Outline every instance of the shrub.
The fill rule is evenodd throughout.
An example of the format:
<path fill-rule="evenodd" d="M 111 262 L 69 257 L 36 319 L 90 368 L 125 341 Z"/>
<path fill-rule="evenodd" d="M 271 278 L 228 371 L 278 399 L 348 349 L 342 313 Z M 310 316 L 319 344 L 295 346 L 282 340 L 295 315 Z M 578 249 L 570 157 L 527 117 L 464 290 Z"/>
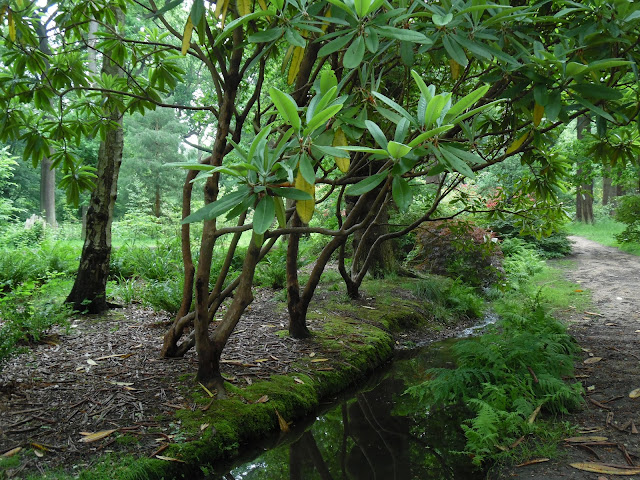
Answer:
<path fill-rule="evenodd" d="M 457 221 L 446 222 L 438 221 L 436 222 L 426 222 L 416 229 L 415 233 L 416 243 L 416 252 L 412 254 L 410 264 L 418 269 L 441 275 L 464 279 L 465 283 L 475 286 L 487 286 L 497 281 L 502 275 L 502 253 L 497 240 L 491 232 L 467 222 Z"/>
<path fill-rule="evenodd" d="M 618 200 L 619 203 L 615 215 L 616 220 L 627 225 L 624 231 L 617 235 L 616 236 L 616 240 L 621 243 L 640 243 L 640 195 L 626 195 L 628 196 L 619 197 Z"/>
<path fill-rule="evenodd" d="M 286 258 L 287 252 L 286 247 L 284 245 L 273 249 L 258 265 L 256 269 L 254 282 L 256 285 L 268 287 L 275 289 L 282 289 L 286 284 Z"/>
<path fill-rule="evenodd" d="M 541 257 L 549 259 L 563 257 L 571 253 L 571 244 L 568 239 L 565 231 L 554 232 L 547 236 L 543 236 L 539 238 L 531 235 L 521 235 L 520 230 L 512 221 L 505 219 L 503 220 L 494 220 L 490 225 L 491 230 L 502 239 L 518 238 L 528 244 L 532 245 Z"/>

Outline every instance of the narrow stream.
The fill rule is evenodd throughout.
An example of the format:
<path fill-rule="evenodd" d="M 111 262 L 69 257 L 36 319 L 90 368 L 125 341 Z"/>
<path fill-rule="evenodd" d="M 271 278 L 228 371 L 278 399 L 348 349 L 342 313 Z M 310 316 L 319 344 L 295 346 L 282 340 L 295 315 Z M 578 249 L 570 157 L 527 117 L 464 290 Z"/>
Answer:
<path fill-rule="evenodd" d="M 431 410 L 403 392 L 407 387 L 424 381 L 426 369 L 453 366 L 449 348 L 458 340 L 454 338 L 434 343 L 414 349 L 397 352 L 393 362 L 362 385 L 326 406 L 319 416 L 304 423 L 295 425 L 290 433 L 269 439 L 222 470 L 205 472 L 207 480 L 356 480 L 461 479 L 470 480 L 484 478 L 483 472 L 474 468 L 469 457 L 458 452 L 463 449 L 465 438 L 459 426 L 465 414 L 459 408 Z M 476 328 L 463 332 L 462 337 L 479 333 Z M 491 318 L 483 326 L 490 323 L 495 320 Z"/>

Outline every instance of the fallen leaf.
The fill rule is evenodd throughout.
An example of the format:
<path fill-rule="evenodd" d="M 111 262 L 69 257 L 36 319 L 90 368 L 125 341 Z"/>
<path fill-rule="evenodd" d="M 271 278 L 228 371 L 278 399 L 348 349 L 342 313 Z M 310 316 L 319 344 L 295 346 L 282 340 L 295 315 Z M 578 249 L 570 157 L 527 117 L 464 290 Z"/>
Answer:
<path fill-rule="evenodd" d="M 617 324 L 615 323 L 605 323 L 605 326 L 617 326 Z"/>
<path fill-rule="evenodd" d="M 206 429 L 210 424 L 209 423 L 205 423 L 200 425 L 200 430 L 202 431 Z"/>
<path fill-rule="evenodd" d="M 280 414 L 276 408 L 275 412 L 277 416 L 280 429 L 283 432 L 289 432 L 289 425 L 285 419 Z"/>
<path fill-rule="evenodd" d="M 205 391 L 209 396 L 209 397 L 213 397 L 214 395 L 208 388 L 201 383 L 199 381 L 199 384 Z"/>
<path fill-rule="evenodd" d="M 581 289 L 577 289 L 575 290 L 574 291 L 574 292 L 578 292 L 579 293 L 584 291 Z"/>
<path fill-rule="evenodd" d="M 586 364 L 593 364 L 598 362 L 602 360 L 602 357 L 592 357 L 585 359 L 583 363 Z"/>
<path fill-rule="evenodd" d="M 257 403 L 264 403 L 268 402 L 269 398 L 267 395 L 264 395 L 259 398 L 259 399 L 254 402 Z"/>
<path fill-rule="evenodd" d="M 96 360 L 102 360 L 112 358 L 122 357 L 126 354 L 114 354 L 110 355 L 97 358 Z"/>
<path fill-rule="evenodd" d="M 112 429 L 108 430 L 104 430 L 92 433 L 90 432 L 80 432 L 84 437 L 79 441 L 85 443 L 89 443 L 97 441 L 102 439 L 112 434 L 117 429 Z"/>
<path fill-rule="evenodd" d="M 311 352 L 309 355 L 309 357 L 313 357 L 317 354 L 315 352 Z"/>
<path fill-rule="evenodd" d="M 303 382 L 300 378 L 296 377 L 295 377 L 293 378 L 294 382 L 295 382 L 299 384 L 304 384 L 304 380 Z"/>
<path fill-rule="evenodd" d="M 535 458 L 537 459 L 532 459 L 530 460 L 517 465 L 515 466 L 517 467 L 521 467 L 529 465 L 541 463 L 549 461 L 549 458 Z"/>
<path fill-rule="evenodd" d="M 628 396 L 633 399 L 640 397 L 640 388 L 636 388 L 630 392 Z"/>
<path fill-rule="evenodd" d="M 87 359 L 86 362 L 90 365 L 94 366 L 98 365 L 97 362 L 92 359 Z"/>
<path fill-rule="evenodd" d="M 528 422 L 529 424 L 533 424 L 536 418 L 542 407 L 542 404 L 540 404 L 529 417 Z"/>
<path fill-rule="evenodd" d="M 33 451 L 33 452 L 38 458 L 42 458 L 44 456 L 44 452 L 38 449 L 34 448 Z"/>
<path fill-rule="evenodd" d="M 121 386 L 131 386 L 135 384 L 132 382 L 126 382 L 110 381 L 109 383 L 114 385 Z"/>
<path fill-rule="evenodd" d="M 640 467 L 615 466 L 589 462 L 584 462 L 582 463 L 571 463 L 570 466 L 577 469 L 590 472 L 608 474 L 630 476 L 640 474 Z"/>
<path fill-rule="evenodd" d="M 595 385 L 592 385 L 587 387 L 587 391 L 591 392 L 595 390 L 596 389 Z"/>
<path fill-rule="evenodd" d="M 567 442 L 572 443 L 578 443 L 599 442 L 603 442 L 608 440 L 608 438 L 603 436 L 580 436 L 576 437 L 571 437 L 563 439 Z"/>
<path fill-rule="evenodd" d="M 155 458 L 167 461 L 171 461 L 175 462 L 186 463 L 182 460 L 176 459 L 176 458 L 159 455 L 156 455 Z"/>
<path fill-rule="evenodd" d="M 255 363 L 259 363 L 266 362 L 269 360 L 265 358 L 261 358 L 259 359 L 254 360 Z"/>
<path fill-rule="evenodd" d="M 311 360 L 312 363 L 323 362 L 330 360 L 327 358 L 319 358 Z"/>
<path fill-rule="evenodd" d="M 16 454 L 19 453 L 22 449 L 22 447 L 16 447 L 2 454 L 2 457 L 6 458 L 11 457 Z"/>

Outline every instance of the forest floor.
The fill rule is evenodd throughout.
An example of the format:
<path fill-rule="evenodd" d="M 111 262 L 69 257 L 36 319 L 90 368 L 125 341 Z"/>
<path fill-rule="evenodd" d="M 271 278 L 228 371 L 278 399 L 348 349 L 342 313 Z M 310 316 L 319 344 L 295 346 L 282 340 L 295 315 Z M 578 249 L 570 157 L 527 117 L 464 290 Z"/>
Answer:
<path fill-rule="evenodd" d="M 104 454 L 162 458 L 168 445 L 198 439 L 194 437 L 185 438 L 177 412 L 207 409 L 193 402 L 193 390 L 200 388 L 195 381 L 196 356 L 193 350 L 182 358 L 162 359 L 159 354 L 164 332 L 172 320 L 168 315 L 133 305 L 98 315 L 72 318 L 69 328 L 59 328 L 40 343 L 29 346 L 25 352 L 12 358 L 0 373 L 0 456 L 19 456 L 19 464 L 0 472 L 0 479 L 24 478 L 26 474 L 37 475 L 52 469 L 63 469 L 73 475 L 88 469 Z M 338 370 L 342 351 L 329 349 L 315 339 L 295 340 L 286 335 L 287 321 L 286 309 L 274 299 L 274 290 L 261 289 L 234 332 L 222 356 L 223 375 L 230 384 L 242 388 L 270 378 L 274 374 L 299 373 L 313 378 L 320 371 Z M 345 314 L 336 310 L 345 295 L 340 291 L 320 290 L 312 303 L 308 323 L 310 330 L 319 332 L 331 317 Z M 411 345 L 418 339 L 437 340 L 455 335 L 471 324 L 472 320 L 427 331 L 405 331 L 397 334 L 396 346 Z M 380 298 L 363 295 L 354 307 L 365 314 L 378 309 Z M 364 320 L 356 313 L 350 313 L 350 321 L 366 323 L 387 330 L 377 322 Z M 410 293 L 389 288 L 397 305 Z M 352 349 L 345 338 L 336 338 L 340 348 Z M 364 343 L 356 332 L 354 342 Z"/>
<path fill-rule="evenodd" d="M 631 392 L 640 388 L 640 258 L 580 237 L 569 237 L 574 244 L 572 255 L 558 262 L 568 279 L 591 293 L 592 305 L 577 305 L 568 314 L 571 334 L 582 348 L 582 361 L 576 365 L 576 378 L 583 383 L 586 394 L 585 405 L 581 411 L 561 419 L 577 426 L 576 436 L 591 437 L 576 441 L 568 441 L 561 447 L 561 455 L 557 458 L 500 472 L 496 478 L 560 480 L 612 480 L 618 478 L 640 478 L 640 389 L 630 397 Z M 570 465 L 575 464 L 600 471 L 588 472 Z"/>

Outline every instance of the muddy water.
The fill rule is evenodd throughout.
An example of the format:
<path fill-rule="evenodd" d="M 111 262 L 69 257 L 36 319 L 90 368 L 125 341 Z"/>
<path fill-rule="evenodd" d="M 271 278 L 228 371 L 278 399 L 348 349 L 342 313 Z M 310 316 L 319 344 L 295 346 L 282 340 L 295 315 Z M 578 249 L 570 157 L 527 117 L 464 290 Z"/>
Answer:
<path fill-rule="evenodd" d="M 452 366 L 449 352 L 454 340 L 447 340 L 409 351 L 400 351 L 390 365 L 356 390 L 325 406 L 324 413 L 304 424 L 295 425 L 291 433 L 269 440 L 255 451 L 222 470 L 207 472 L 207 480 L 320 480 L 337 479 L 351 480 L 464 479 L 469 480 L 484 478 L 481 472 L 474 469 L 467 455 L 458 453 L 464 446 L 464 436 L 459 426 L 465 413 L 452 408 L 431 411 L 411 397 L 403 394 L 406 388 L 424 381 L 426 369 Z"/>

